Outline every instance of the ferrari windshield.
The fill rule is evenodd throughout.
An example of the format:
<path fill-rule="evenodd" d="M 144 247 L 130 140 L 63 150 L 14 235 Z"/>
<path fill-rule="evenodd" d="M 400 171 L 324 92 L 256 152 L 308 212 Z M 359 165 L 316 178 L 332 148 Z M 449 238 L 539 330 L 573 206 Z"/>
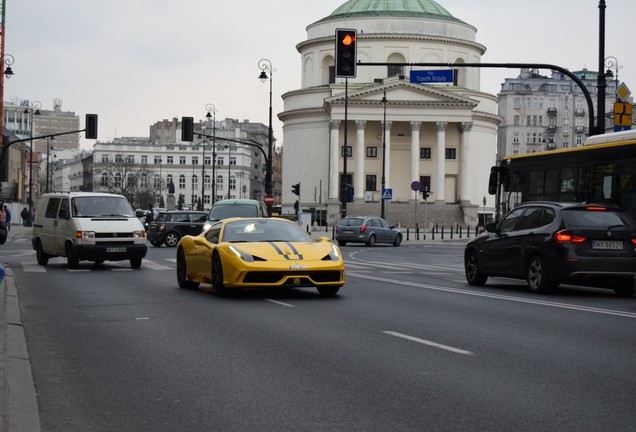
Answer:
<path fill-rule="evenodd" d="M 276 241 L 299 242 L 313 242 L 312 237 L 299 226 L 295 224 L 286 221 L 266 218 L 267 219 L 248 219 L 226 223 L 224 228 L 223 235 L 223 241 L 230 242 L 261 242 Z"/>

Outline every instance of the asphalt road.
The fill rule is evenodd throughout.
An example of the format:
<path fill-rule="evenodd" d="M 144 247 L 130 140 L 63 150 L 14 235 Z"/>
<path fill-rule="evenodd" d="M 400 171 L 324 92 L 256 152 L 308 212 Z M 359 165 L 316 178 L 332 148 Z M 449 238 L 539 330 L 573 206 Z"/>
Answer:
<path fill-rule="evenodd" d="M 230 298 L 217 298 L 207 290 L 189 291 L 176 287 L 174 249 L 151 247 L 141 270 L 131 270 L 127 263 L 81 264 L 79 270 L 67 271 L 64 259 L 52 259 L 46 268 L 37 265 L 27 246 L 14 246 L 13 256 L 3 256 L 13 267 L 44 431 L 502 431 L 636 431 L 636 297 L 622 300 L 609 291 L 564 287 L 549 297 L 529 293 L 522 282 L 494 278 L 486 288 L 475 289 L 464 283 L 461 242 L 425 245 L 344 247 L 348 281 L 335 298 L 322 298 L 312 289 L 241 294 Z"/>

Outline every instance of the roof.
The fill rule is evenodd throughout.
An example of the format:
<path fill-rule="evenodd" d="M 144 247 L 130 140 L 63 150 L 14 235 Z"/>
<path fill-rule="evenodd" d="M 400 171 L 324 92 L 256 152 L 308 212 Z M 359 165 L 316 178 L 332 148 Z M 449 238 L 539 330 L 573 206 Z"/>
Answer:
<path fill-rule="evenodd" d="M 326 21 L 346 18 L 371 17 L 407 17 L 435 19 L 458 22 L 462 22 L 433 0 L 349 0 L 338 8 L 327 17 L 320 21 Z"/>

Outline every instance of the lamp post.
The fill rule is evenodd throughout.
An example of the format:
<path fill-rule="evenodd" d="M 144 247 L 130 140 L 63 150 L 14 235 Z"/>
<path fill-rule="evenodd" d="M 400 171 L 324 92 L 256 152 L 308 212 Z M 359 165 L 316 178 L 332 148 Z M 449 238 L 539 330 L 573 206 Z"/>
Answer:
<path fill-rule="evenodd" d="M 230 186 L 231 166 L 230 162 L 231 154 L 231 148 L 230 144 L 228 144 L 224 147 L 226 147 L 228 151 L 228 174 L 227 189 L 228 187 L 227 199 L 230 199 Z"/>
<path fill-rule="evenodd" d="M 386 109 L 387 103 L 386 94 L 386 90 L 385 88 L 383 95 L 382 101 L 383 105 L 383 119 L 382 128 L 383 132 L 382 137 L 382 167 L 381 190 L 381 217 L 385 219 L 385 202 L 383 194 L 385 188 L 386 180 L 385 176 L 386 152 Z"/>
<path fill-rule="evenodd" d="M 273 186 L 272 171 L 273 167 L 272 163 L 273 159 L 273 141 L 272 118 L 272 89 L 273 73 L 275 69 L 273 69 L 271 61 L 265 58 L 258 61 L 258 66 L 261 70 L 259 78 L 263 83 L 267 80 L 269 80 L 269 114 L 268 137 L 268 157 L 266 160 L 266 183 L 265 187 L 267 195 L 271 195 L 273 191 Z M 272 205 L 268 199 L 267 207 L 269 215 L 271 216 L 272 210 Z M 267 71 L 269 71 L 269 75 L 268 77 Z"/>
<path fill-rule="evenodd" d="M 46 193 L 50 192 L 49 184 L 50 178 L 50 148 L 51 150 L 50 139 L 55 140 L 55 137 L 47 137 L 47 145 L 46 168 L 46 182 L 45 191 Z M 44 135 L 50 135 L 55 133 L 55 131 L 51 130 L 43 130 L 40 132 Z"/>
<path fill-rule="evenodd" d="M 211 203 L 214 204 L 216 199 L 216 180 L 215 176 L 216 154 L 215 138 L 216 124 L 215 118 L 216 110 L 214 104 L 208 103 L 205 108 L 207 112 L 206 117 L 208 120 L 208 127 L 211 120 L 212 122 L 212 140 L 213 144 L 212 161 L 212 180 L 211 184 L 212 188 L 212 192 Z M 204 191 L 205 183 L 204 179 L 205 165 L 205 144 L 203 144 L 203 159 L 202 164 L 203 168 L 202 173 L 202 194 L 201 201 L 202 199 L 202 210 L 204 206 Z"/>
<path fill-rule="evenodd" d="M 4 43 L 2 40 L 2 56 L 0 66 L 0 124 L 3 125 L 4 113 L 3 111 L 4 107 L 4 78 L 10 79 L 14 74 L 11 67 L 15 60 L 11 54 L 4 54 Z M 2 31 L 1 37 L 4 38 L 4 31 Z"/>
<path fill-rule="evenodd" d="M 605 0 L 599 0 L 599 51 L 597 81 L 597 134 L 605 134 L 605 104 L 606 86 L 604 70 L 605 52 L 605 13 L 606 5 Z"/>
<path fill-rule="evenodd" d="M 34 121 L 34 115 L 39 115 L 41 114 L 39 110 L 43 105 L 38 101 L 28 101 L 28 100 L 21 103 L 26 107 L 23 114 L 30 114 L 30 148 L 29 171 L 29 186 L 28 203 L 29 211 L 32 211 L 32 207 L 33 201 L 32 197 L 33 181 L 33 169 L 32 165 L 33 159 L 33 147 Z"/>

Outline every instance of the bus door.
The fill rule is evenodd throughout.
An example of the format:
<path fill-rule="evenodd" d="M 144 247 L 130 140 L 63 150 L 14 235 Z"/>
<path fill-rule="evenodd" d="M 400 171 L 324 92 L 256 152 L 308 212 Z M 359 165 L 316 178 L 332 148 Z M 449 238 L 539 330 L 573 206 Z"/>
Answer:
<path fill-rule="evenodd" d="M 594 201 L 608 203 L 618 204 L 617 199 L 613 194 L 614 188 L 614 180 L 615 164 L 613 163 L 596 164 L 593 179 Z"/>

